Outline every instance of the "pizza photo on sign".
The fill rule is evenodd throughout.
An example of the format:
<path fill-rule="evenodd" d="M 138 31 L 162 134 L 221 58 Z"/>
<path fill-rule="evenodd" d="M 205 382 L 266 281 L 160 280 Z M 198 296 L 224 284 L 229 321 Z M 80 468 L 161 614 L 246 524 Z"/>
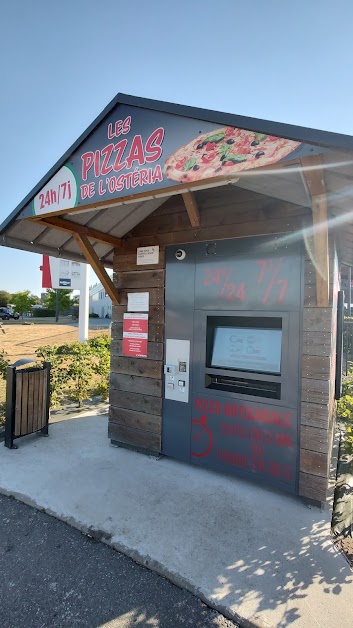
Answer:
<path fill-rule="evenodd" d="M 211 177 L 231 174 L 275 163 L 287 156 L 300 146 L 300 142 L 295 141 L 232 127 L 224 127 L 198 136 L 187 144 L 181 147 L 173 154 L 166 159 L 164 170 L 165 175 L 170 179 L 182 182 L 189 182 Z"/>

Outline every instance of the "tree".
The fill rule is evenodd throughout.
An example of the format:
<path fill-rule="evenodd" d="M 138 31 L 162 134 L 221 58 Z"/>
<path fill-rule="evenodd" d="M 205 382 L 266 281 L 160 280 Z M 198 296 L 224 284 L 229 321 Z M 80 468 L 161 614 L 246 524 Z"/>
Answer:
<path fill-rule="evenodd" d="M 61 313 L 67 311 L 71 307 L 72 303 L 71 294 L 73 290 L 58 289 L 59 303 L 59 312 Z M 56 310 L 56 290 L 52 289 L 47 289 L 46 292 L 45 302 L 45 306 L 49 309 Z"/>
<path fill-rule="evenodd" d="M 10 293 L 4 290 L 0 290 L 0 307 L 5 307 L 10 303 L 11 297 Z"/>
<path fill-rule="evenodd" d="M 21 314 L 22 314 L 31 310 L 31 307 L 39 302 L 39 298 L 35 295 L 31 294 L 29 290 L 15 293 L 11 296 L 11 300 L 15 310 Z"/>

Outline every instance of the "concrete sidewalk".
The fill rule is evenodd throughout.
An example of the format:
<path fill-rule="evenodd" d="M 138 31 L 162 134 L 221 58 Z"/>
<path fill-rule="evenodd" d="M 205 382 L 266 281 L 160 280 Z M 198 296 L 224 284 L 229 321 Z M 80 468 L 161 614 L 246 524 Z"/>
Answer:
<path fill-rule="evenodd" d="M 31 436 L 18 441 L 19 449 L 13 452 L 0 445 L 0 491 L 37 506 L 85 531 L 89 531 L 119 550 L 189 589 L 229 617 L 240 619 L 243 625 L 342 628 L 350 628 L 353 624 L 353 599 L 352 574 L 344 558 L 336 552 L 331 541 L 329 513 L 309 508 L 297 499 L 261 488 L 254 484 L 163 458 L 159 460 L 108 445 L 106 417 L 92 416 L 51 425 L 49 439 Z"/>

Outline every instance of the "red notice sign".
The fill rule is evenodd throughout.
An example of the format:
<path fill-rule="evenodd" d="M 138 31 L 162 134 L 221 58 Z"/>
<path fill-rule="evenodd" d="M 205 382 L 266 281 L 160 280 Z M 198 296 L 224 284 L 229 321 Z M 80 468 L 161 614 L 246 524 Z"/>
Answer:
<path fill-rule="evenodd" d="M 123 323 L 123 355 L 125 356 L 147 358 L 148 326 L 148 313 L 125 313 Z"/>

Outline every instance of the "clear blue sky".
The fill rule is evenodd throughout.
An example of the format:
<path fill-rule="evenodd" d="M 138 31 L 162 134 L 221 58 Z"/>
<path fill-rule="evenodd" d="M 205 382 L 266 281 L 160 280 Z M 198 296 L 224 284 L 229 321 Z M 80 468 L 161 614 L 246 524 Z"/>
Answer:
<path fill-rule="evenodd" d="M 340 132 L 353 134 L 352 106 L 353 100 L 353 0 L 265 0 L 179 0 L 171 4 L 163 0 L 104 0 L 61 0 L 57 2 L 46 0 L 13 0 L 2 3 L 0 29 L 0 223 L 7 216 L 119 91 L 136 95 Z M 40 256 L 0 247 L 0 288 L 13 292 L 28 289 L 37 294 L 41 292 Z"/>

